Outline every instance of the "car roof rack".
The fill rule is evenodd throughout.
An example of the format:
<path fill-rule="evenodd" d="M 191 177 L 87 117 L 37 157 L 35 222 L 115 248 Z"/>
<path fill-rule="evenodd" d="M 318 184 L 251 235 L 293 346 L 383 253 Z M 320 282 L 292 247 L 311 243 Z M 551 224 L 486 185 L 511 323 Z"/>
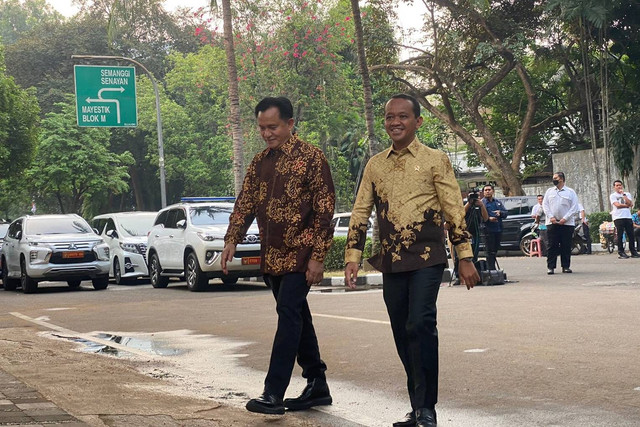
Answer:
<path fill-rule="evenodd" d="M 235 202 L 236 198 L 232 196 L 222 196 L 218 197 L 182 197 L 179 202 L 186 203 L 209 202 Z"/>

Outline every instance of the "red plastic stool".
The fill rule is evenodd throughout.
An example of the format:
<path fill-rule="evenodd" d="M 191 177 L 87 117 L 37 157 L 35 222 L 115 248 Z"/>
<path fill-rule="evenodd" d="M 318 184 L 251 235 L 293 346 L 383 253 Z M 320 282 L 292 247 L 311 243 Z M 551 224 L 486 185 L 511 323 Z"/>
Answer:
<path fill-rule="evenodd" d="M 531 257 L 535 255 L 539 257 L 543 256 L 542 255 L 541 240 L 542 239 L 539 238 L 535 239 L 530 240 L 529 255 Z"/>

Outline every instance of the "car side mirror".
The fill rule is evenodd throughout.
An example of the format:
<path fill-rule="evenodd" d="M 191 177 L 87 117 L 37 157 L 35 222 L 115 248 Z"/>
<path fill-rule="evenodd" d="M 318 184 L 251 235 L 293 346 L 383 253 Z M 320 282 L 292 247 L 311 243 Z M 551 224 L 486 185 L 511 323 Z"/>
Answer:
<path fill-rule="evenodd" d="M 177 228 L 184 229 L 186 228 L 186 221 L 187 220 L 183 219 L 178 221 L 177 222 L 176 224 Z"/>
<path fill-rule="evenodd" d="M 118 235 L 117 231 L 112 229 L 113 230 L 108 230 L 106 233 L 107 236 L 113 238 L 117 238 L 118 236 Z"/>
<path fill-rule="evenodd" d="M 22 235 L 22 231 L 18 231 L 16 234 L 16 239 L 19 240 L 21 239 Z"/>

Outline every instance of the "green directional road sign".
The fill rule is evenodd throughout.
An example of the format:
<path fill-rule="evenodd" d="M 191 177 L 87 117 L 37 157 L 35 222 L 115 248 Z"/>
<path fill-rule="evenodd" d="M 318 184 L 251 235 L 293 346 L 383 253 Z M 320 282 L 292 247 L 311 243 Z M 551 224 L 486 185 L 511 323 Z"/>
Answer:
<path fill-rule="evenodd" d="M 137 127 L 137 115 L 135 73 L 135 67 L 107 66 L 74 65 L 76 97 L 77 121 L 79 127 Z"/>

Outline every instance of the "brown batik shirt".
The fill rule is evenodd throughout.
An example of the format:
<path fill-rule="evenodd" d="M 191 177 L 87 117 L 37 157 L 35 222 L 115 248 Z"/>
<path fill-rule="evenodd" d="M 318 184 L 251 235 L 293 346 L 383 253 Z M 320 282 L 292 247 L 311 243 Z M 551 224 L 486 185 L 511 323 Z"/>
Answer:
<path fill-rule="evenodd" d="M 261 267 L 263 274 L 280 275 L 293 272 L 306 272 L 309 259 L 322 262 L 333 240 L 333 228 L 331 224 L 335 203 L 335 191 L 328 163 L 322 151 L 293 135 L 289 140 L 276 149 L 268 148 L 255 156 L 247 170 L 242 189 L 235 204 L 224 243 L 237 244 L 241 242 L 251 222 L 256 218 L 259 226 L 261 243 Z"/>
<path fill-rule="evenodd" d="M 373 267 L 384 273 L 404 272 L 447 263 L 444 241 L 443 223 L 445 216 L 449 227 L 449 236 L 460 258 L 473 257 L 470 243 L 471 235 L 467 232 L 460 190 L 450 162 L 445 153 L 425 146 L 416 138 L 407 148 L 397 151 L 390 148 L 373 157 L 366 166 L 351 216 L 345 254 L 345 263 L 360 261 L 366 238 L 367 222 L 374 204 L 376 209 L 381 247 L 380 252 L 368 260 Z"/>

